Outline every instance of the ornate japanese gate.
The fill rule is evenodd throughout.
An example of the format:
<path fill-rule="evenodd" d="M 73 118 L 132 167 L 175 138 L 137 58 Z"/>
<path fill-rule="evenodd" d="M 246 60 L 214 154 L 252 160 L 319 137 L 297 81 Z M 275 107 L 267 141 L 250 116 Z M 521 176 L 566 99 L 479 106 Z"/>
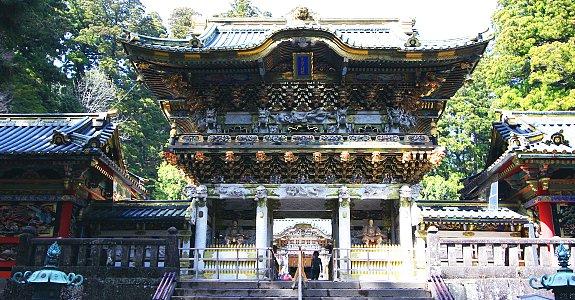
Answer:
<path fill-rule="evenodd" d="M 482 38 L 429 42 L 419 38 L 413 20 L 385 19 L 320 19 L 301 8 L 293 18 L 257 20 L 243 19 L 213 19 L 201 35 L 192 34 L 188 40 L 164 40 L 127 33 L 123 44 L 127 53 L 147 85 L 158 98 L 171 127 L 171 137 L 166 159 L 183 170 L 191 182 L 187 195 L 194 201 L 196 259 L 195 269 L 206 267 L 197 259 L 206 257 L 206 247 L 222 248 L 227 240 L 225 234 L 230 226 L 237 226 L 233 240 L 244 244 L 227 246 L 252 249 L 236 254 L 236 264 L 231 267 L 239 270 L 239 256 L 244 255 L 246 260 L 256 257 L 257 268 L 267 266 L 272 245 L 272 219 L 292 216 L 326 218 L 332 219 L 339 277 L 350 278 L 356 266 L 388 270 L 393 263 L 380 259 L 384 255 L 354 247 L 362 241 L 356 236 L 370 219 L 386 233 L 386 242 L 397 245 L 381 251 L 404 253 L 408 268 L 413 257 L 412 216 L 414 185 L 442 159 L 444 151 L 436 144 L 436 122 L 443 111 L 446 100 L 454 94 L 474 67 L 489 41 Z"/>

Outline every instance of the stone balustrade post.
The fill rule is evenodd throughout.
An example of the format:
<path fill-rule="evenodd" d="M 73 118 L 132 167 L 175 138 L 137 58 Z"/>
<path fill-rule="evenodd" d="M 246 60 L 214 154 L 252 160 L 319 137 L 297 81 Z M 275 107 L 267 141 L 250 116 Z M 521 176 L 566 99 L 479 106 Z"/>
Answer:
<path fill-rule="evenodd" d="M 25 226 L 23 229 L 23 233 L 19 237 L 18 252 L 16 258 L 16 265 L 21 266 L 34 265 L 31 261 L 32 259 L 33 252 L 31 240 L 37 236 L 37 231 L 35 227 L 30 226 Z"/>
<path fill-rule="evenodd" d="M 175 227 L 171 227 L 167 230 L 168 234 L 167 238 L 168 240 L 165 252 L 166 254 L 165 263 L 165 267 L 172 268 L 178 268 L 179 270 L 180 265 L 179 261 L 180 259 L 179 255 L 178 242 L 178 237 L 177 235 L 178 231 Z M 179 274 L 179 272 L 176 273 Z"/>
<path fill-rule="evenodd" d="M 196 207 L 195 241 L 194 246 L 198 251 L 193 255 L 198 255 L 198 263 L 197 267 L 198 271 L 202 271 L 204 268 L 203 254 L 205 249 L 207 246 L 207 225 L 208 221 L 207 192 L 207 187 L 203 185 L 197 186 L 197 198 L 195 199 Z"/>
<path fill-rule="evenodd" d="M 269 238 L 268 229 L 269 220 L 268 216 L 267 195 L 268 197 L 267 189 L 263 186 L 259 185 L 256 189 L 254 199 L 257 203 L 256 212 L 256 243 L 258 262 L 258 271 L 259 275 L 264 275 L 267 268 L 267 248 L 269 244 L 268 239 Z"/>
<path fill-rule="evenodd" d="M 440 263 L 440 250 L 439 243 L 438 228 L 434 226 L 430 226 L 427 230 L 427 234 L 426 238 L 427 242 L 427 262 L 430 269 L 430 273 L 433 273 L 439 271 Z"/>

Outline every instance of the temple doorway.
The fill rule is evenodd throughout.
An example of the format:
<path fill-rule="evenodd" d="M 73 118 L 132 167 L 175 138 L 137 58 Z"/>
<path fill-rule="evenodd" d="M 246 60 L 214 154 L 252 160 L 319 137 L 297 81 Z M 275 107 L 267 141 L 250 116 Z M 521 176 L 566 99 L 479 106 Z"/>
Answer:
<path fill-rule="evenodd" d="M 321 263 L 322 268 L 317 276 L 318 280 L 331 280 L 330 271 L 331 253 L 333 248 L 332 229 L 332 219 L 289 218 L 289 219 L 277 219 L 273 221 L 273 245 L 276 249 L 276 255 L 279 267 L 279 271 L 280 277 L 289 275 L 293 277 L 297 269 L 299 252 L 300 246 L 302 251 L 302 261 L 307 278 L 313 278 L 312 269 L 312 258 L 316 251 Z"/>

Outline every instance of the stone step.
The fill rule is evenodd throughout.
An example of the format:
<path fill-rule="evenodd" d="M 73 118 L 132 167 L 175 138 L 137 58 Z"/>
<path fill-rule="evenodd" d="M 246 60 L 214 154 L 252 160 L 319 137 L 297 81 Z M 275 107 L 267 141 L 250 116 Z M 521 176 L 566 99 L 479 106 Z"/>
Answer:
<path fill-rule="evenodd" d="M 303 290 L 303 295 L 306 297 L 374 297 L 407 297 L 411 298 L 424 297 L 429 297 L 430 293 L 426 290 L 420 289 L 311 289 L 307 288 Z M 195 296 L 240 297 L 297 297 L 297 290 L 287 289 L 199 289 L 193 289 L 177 288 L 174 294 L 180 296 Z"/>
<path fill-rule="evenodd" d="M 232 296 L 228 297 L 208 296 L 172 296 L 171 300 L 172 299 L 177 300 L 193 300 L 197 299 L 218 300 L 242 299 L 259 300 L 269 300 L 273 299 L 292 300 L 297 300 L 297 297 L 280 297 L 282 298 L 274 297 L 240 297 Z M 358 299 L 365 300 L 390 299 L 400 299 L 423 300 L 433 300 L 432 296 L 426 297 L 405 297 L 401 296 L 381 297 L 308 297 L 304 296 L 304 299 L 309 300 L 354 300 Z"/>
<path fill-rule="evenodd" d="M 195 289 L 199 288 L 204 289 L 277 289 L 279 288 L 290 289 L 293 283 L 286 281 L 263 281 L 259 282 L 253 281 L 196 281 L 188 280 L 188 281 L 179 281 L 179 287 Z M 384 281 L 368 282 L 344 282 L 322 281 L 308 281 L 307 285 L 309 289 L 413 289 L 427 289 L 427 283 L 423 282 L 388 282 Z"/>

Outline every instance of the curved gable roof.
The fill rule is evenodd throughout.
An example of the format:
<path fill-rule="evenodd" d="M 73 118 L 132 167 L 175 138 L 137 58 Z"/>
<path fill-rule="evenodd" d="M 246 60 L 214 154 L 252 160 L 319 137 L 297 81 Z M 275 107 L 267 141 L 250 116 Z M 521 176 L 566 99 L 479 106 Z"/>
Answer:
<path fill-rule="evenodd" d="M 486 45 L 490 38 L 483 38 L 482 34 L 469 38 L 462 38 L 442 40 L 427 40 L 420 38 L 415 30 L 410 31 L 402 30 L 398 25 L 391 22 L 379 22 L 375 20 L 371 23 L 350 21 L 346 23 L 342 20 L 335 24 L 317 22 L 312 24 L 296 23 L 291 24 L 287 22 L 283 24 L 262 22 L 242 23 L 220 23 L 216 21 L 208 26 L 204 32 L 198 36 L 192 36 L 188 39 L 167 39 L 144 36 L 128 32 L 123 41 L 127 49 L 136 48 L 174 53 L 194 54 L 225 52 L 236 52 L 241 57 L 258 56 L 263 56 L 281 41 L 300 38 L 309 38 L 323 41 L 329 44 L 338 52 L 360 55 L 376 54 L 381 51 L 386 52 L 396 52 L 445 51 L 472 47 L 478 45 Z M 409 38 L 416 38 L 419 42 L 414 46 L 408 45 Z M 481 47 L 481 54 L 485 47 Z"/>

